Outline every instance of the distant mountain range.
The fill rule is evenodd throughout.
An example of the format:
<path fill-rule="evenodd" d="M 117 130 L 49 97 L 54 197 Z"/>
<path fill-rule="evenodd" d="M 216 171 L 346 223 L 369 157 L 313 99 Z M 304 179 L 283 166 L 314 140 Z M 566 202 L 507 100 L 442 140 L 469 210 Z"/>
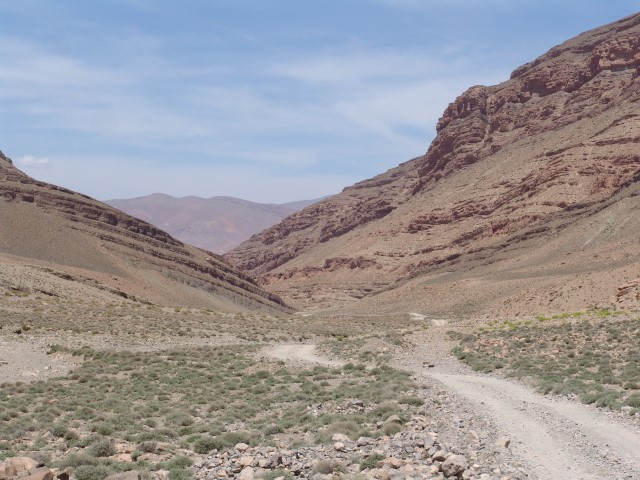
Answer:
<path fill-rule="evenodd" d="M 193 196 L 178 198 L 160 193 L 136 198 L 107 200 L 105 203 L 152 224 L 184 242 L 220 254 L 225 253 L 261 231 L 278 223 L 288 216 L 320 200 L 305 200 L 282 204 L 262 204 L 231 197 L 220 196 L 209 198 Z"/>

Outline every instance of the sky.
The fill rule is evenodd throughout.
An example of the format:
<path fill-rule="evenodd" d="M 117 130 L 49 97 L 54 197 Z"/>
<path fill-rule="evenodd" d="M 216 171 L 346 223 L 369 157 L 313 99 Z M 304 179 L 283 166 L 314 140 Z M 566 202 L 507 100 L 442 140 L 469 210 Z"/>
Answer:
<path fill-rule="evenodd" d="M 435 134 L 435 124 L 447 105 L 471 85 L 493 85 L 506 80 L 514 69 L 577 34 L 637 12 L 637 1 L 628 0 L 303 0 L 0 0 L 0 150 L 28 175 L 102 199 L 129 198 L 160 192 L 178 196 L 234 196 L 254 201 L 278 203 L 326 196 L 425 153 Z"/>

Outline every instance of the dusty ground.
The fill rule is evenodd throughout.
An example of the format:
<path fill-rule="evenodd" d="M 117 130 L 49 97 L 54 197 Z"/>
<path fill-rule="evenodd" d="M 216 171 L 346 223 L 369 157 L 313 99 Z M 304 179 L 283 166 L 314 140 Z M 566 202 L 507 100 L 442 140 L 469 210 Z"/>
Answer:
<path fill-rule="evenodd" d="M 412 347 L 395 349 L 393 363 L 398 367 L 411 370 L 419 381 L 428 383 L 434 388 L 442 389 L 456 398 L 454 415 L 465 415 L 470 411 L 483 418 L 491 428 L 478 432 L 481 437 L 503 437 L 511 440 L 510 448 L 513 463 L 522 465 L 531 479 L 554 479 L 569 478 L 577 480 L 624 479 L 640 479 L 640 430 L 638 421 L 632 422 L 620 416 L 558 397 L 542 396 L 523 384 L 474 372 L 459 362 L 449 353 L 454 344 L 445 338 L 442 319 L 434 319 L 428 332 L 413 333 L 408 339 Z M 333 361 L 315 354 L 313 345 L 287 345 L 271 347 L 270 355 L 288 361 L 324 364 Z M 420 314 L 411 314 L 415 319 Z"/>
<path fill-rule="evenodd" d="M 34 342 L 27 338 L 18 341 L 13 338 L 0 338 L 0 383 L 7 382 L 43 380 L 57 376 L 63 376 L 79 364 L 79 360 L 65 354 L 59 354 L 47 355 L 46 346 L 43 341 Z"/>
<path fill-rule="evenodd" d="M 10 268 L 0 272 L 0 382 L 27 382 L 65 375 L 78 366 L 82 359 L 59 353 L 46 354 L 53 344 L 75 348 L 87 346 L 97 350 L 152 351 L 173 348 L 187 349 L 209 345 L 256 344 L 262 346 L 256 355 L 295 363 L 298 368 L 313 365 L 336 367 L 351 362 L 367 362 L 366 352 L 373 352 L 395 367 L 412 371 L 420 388 L 409 394 L 421 396 L 425 402 L 424 413 L 438 430 L 440 440 L 453 449 L 465 445 L 465 437 L 471 429 L 478 434 L 480 442 L 471 460 L 492 472 L 488 478 L 579 479 L 640 479 L 640 418 L 625 417 L 622 413 L 583 405 L 565 398 L 539 395 L 529 387 L 515 381 L 472 371 L 449 353 L 455 344 L 446 335 L 446 331 L 463 329 L 468 322 L 442 317 L 430 317 L 414 312 L 394 316 L 321 318 L 304 315 L 284 317 L 215 314 L 206 310 L 160 307 L 122 300 L 111 292 L 49 276 L 43 277 L 35 268 L 17 284 Z M 503 437 L 511 440 L 508 448 L 498 448 L 495 443 Z"/>
<path fill-rule="evenodd" d="M 411 350 L 401 352 L 396 361 L 397 365 L 414 371 L 419 378 L 431 378 L 441 383 L 448 391 L 456 393 L 473 409 L 491 418 L 499 432 L 512 440 L 511 448 L 514 454 L 523 460 L 534 478 L 570 478 L 575 479 L 640 478 L 640 431 L 637 420 L 634 425 L 623 417 L 558 397 L 547 397 L 536 393 L 529 387 L 518 382 L 477 373 L 461 364 L 442 348 L 452 346 L 449 342 L 444 341 L 442 329 L 436 327 L 427 333 L 422 333 L 412 338 L 414 346 Z M 424 369 L 423 361 L 434 362 L 435 368 Z M 435 343 L 441 347 L 433 348 Z"/>

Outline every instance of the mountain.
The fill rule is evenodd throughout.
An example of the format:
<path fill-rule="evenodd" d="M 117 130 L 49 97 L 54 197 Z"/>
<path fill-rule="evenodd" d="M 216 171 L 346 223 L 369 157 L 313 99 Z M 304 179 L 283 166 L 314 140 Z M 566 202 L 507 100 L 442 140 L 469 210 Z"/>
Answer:
<path fill-rule="evenodd" d="M 319 200 L 300 201 L 281 205 L 256 203 L 231 197 L 222 197 L 202 198 L 194 196 L 179 198 L 159 193 L 138 198 L 107 200 L 105 203 L 152 224 L 166 231 L 171 235 L 184 242 L 219 254 L 224 253 L 237 246 L 255 234 L 282 221 L 282 219 Z"/>
<path fill-rule="evenodd" d="M 230 267 L 221 257 L 180 242 L 158 228 L 84 195 L 59 187 L 34 180 L 16 168 L 9 159 L 0 152 L 0 262 L 35 267 L 52 275 L 118 293 L 122 297 L 168 305 L 182 305 L 231 311 L 255 311 L 280 312 L 290 310 L 276 295 L 267 293 L 255 285 L 249 278 Z"/>
<path fill-rule="evenodd" d="M 570 311 L 601 306 L 640 308 L 640 13 L 570 39 L 512 73 L 510 78 L 497 86 L 473 86 L 449 105 L 437 124 L 437 135 L 425 154 L 379 176 L 345 189 L 342 193 L 300 211 L 242 244 L 224 257 L 238 268 L 259 279 L 260 284 L 300 308 L 319 308 L 379 314 L 402 311 L 449 315 L 512 315 Z"/>

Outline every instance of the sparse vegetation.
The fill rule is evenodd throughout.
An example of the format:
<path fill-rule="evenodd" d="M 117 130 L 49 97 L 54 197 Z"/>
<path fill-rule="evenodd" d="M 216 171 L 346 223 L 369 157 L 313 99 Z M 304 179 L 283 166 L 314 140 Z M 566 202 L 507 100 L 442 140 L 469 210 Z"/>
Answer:
<path fill-rule="evenodd" d="M 59 465 L 75 465 L 79 471 L 79 477 L 96 479 L 124 468 L 145 466 L 144 455 L 155 454 L 160 443 L 166 449 L 183 448 L 204 455 L 212 450 L 232 447 L 240 442 L 252 445 L 269 444 L 280 435 L 303 439 L 307 432 L 315 432 L 315 442 L 328 443 L 334 433 L 343 433 L 351 437 L 391 435 L 403 428 L 396 424 L 386 424 L 380 427 L 375 424 L 393 414 L 403 415 L 421 404 L 417 397 L 404 394 L 414 386 L 409 374 L 381 364 L 370 351 L 366 356 L 373 364 L 356 363 L 335 368 L 317 366 L 313 369 L 291 370 L 276 362 L 258 361 L 252 357 L 256 347 L 238 345 L 226 347 L 193 347 L 170 351 L 140 353 L 97 351 L 85 347 L 70 352 L 85 362 L 68 376 L 26 384 L 4 384 L 0 398 L 0 435 L 10 441 L 0 445 L 3 454 L 16 449 L 12 441 L 20 439 L 24 449 L 32 448 L 47 428 L 51 435 L 39 448 L 64 459 Z M 133 445 L 135 464 L 117 464 L 109 458 L 118 453 L 117 443 Z M 353 399 L 360 399 L 368 409 L 348 407 Z M 322 471 L 340 471 L 340 465 L 319 465 Z M 66 458 L 64 452 L 72 448 L 80 449 L 81 454 Z M 170 464 L 167 470 L 186 471 L 185 465 Z M 318 405 L 322 407 L 312 416 L 309 409 Z M 54 345 L 50 351 L 70 351 Z M 148 464 L 148 468 L 160 468 L 160 464 Z"/>
<path fill-rule="evenodd" d="M 496 322 L 476 332 L 467 334 L 451 333 L 460 343 L 454 350 L 455 355 L 477 371 L 488 372 L 504 368 L 507 375 L 534 379 L 542 393 L 579 396 L 580 400 L 585 403 L 615 409 L 625 406 L 640 409 L 640 319 L 603 309 L 592 312 L 580 312 L 536 318 L 545 325 L 516 322 Z"/>

